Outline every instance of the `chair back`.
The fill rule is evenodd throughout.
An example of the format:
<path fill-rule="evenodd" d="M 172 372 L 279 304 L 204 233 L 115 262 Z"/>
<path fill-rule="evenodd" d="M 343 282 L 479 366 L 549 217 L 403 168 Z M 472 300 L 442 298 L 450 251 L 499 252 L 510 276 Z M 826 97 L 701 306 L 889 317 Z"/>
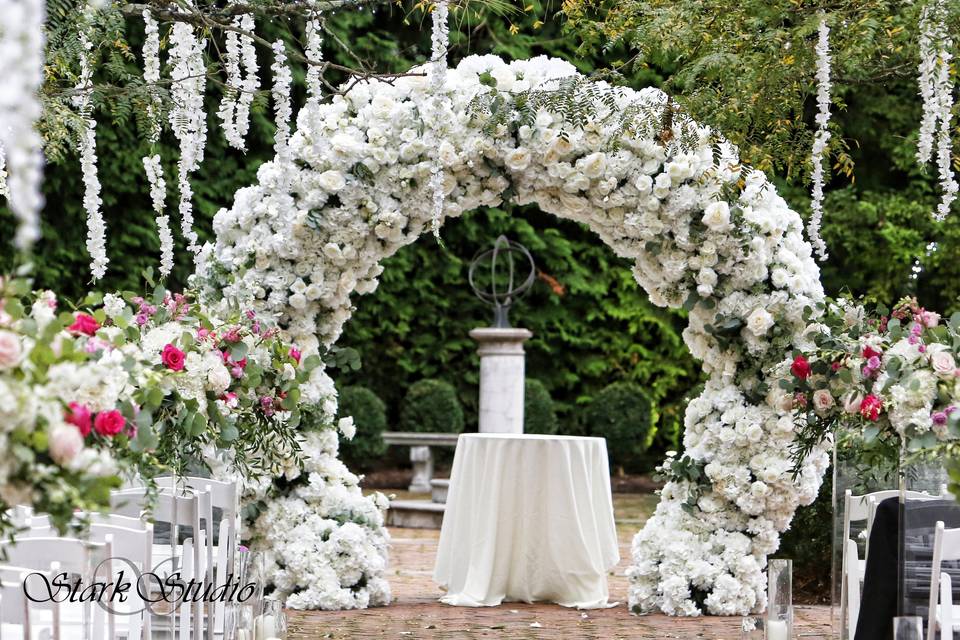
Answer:
<path fill-rule="evenodd" d="M 939 627 L 941 640 L 952 640 L 954 623 L 953 618 L 952 583 L 949 574 L 942 571 L 942 561 L 960 560 L 960 528 L 946 529 L 943 521 L 937 521 L 935 530 L 929 598 L 928 640 L 934 640 Z"/>
<path fill-rule="evenodd" d="M 36 572 L 50 571 L 53 576 L 62 573 L 78 574 L 85 584 L 89 585 L 98 580 L 109 583 L 113 573 L 113 537 L 108 535 L 101 544 L 72 538 L 58 537 L 19 537 L 10 542 L 0 543 L 0 552 L 10 565 L 30 569 Z M 93 603 L 87 602 L 81 605 L 82 618 L 78 623 L 84 627 L 91 623 L 93 638 L 103 638 L 106 632 L 108 638 L 114 638 L 116 621 L 113 613 Z M 52 606 L 54 639 L 58 638 L 61 624 L 61 606 L 55 601 Z"/>
<path fill-rule="evenodd" d="M 156 479 L 157 486 L 167 489 L 188 489 L 198 494 L 200 502 L 201 519 L 204 523 L 206 539 L 204 550 L 206 555 L 205 574 L 208 583 L 214 587 L 234 572 L 234 556 L 240 529 L 239 491 L 237 483 L 192 476 L 163 476 Z M 217 602 L 212 605 L 213 626 L 208 625 L 208 639 L 213 640 L 213 633 L 222 634 L 225 611 L 225 603 Z M 219 509 L 222 515 L 218 526 L 214 521 L 213 508 Z M 205 603 L 206 614 L 209 620 L 211 614 L 210 603 Z"/>
<path fill-rule="evenodd" d="M 23 639 L 29 640 L 30 632 L 30 604 L 24 593 L 24 582 L 33 571 L 26 568 L 18 567 L 0 566 L 0 624 L 17 626 L 21 628 Z"/>
<path fill-rule="evenodd" d="M 112 513 L 106 513 L 90 512 L 88 513 L 78 513 L 76 519 L 78 522 L 85 521 L 90 524 L 95 524 L 115 526 L 130 529 L 145 530 L 150 523 L 140 517 L 133 517 L 120 515 Z M 47 514 L 34 515 L 25 522 L 24 526 L 28 528 L 35 528 L 52 527 L 52 523 L 50 518 Z"/>

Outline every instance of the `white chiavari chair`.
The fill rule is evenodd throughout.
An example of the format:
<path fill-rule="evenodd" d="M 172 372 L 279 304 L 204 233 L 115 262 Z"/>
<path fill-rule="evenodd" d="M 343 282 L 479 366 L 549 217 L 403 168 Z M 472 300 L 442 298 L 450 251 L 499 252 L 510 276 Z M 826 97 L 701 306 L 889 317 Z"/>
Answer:
<path fill-rule="evenodd" d="M 146 488 L 132 488 L 112 492 L 111 497 L 111 507 L 115 514 L 131 517 L 149 517 L 156 523 L 166 523 L 169 527 L 169 545 L 154 543 L 152 552 L 154 567 L 168 566 L 170 573 L 180 571 L 182 580 L 190 580 L 186 576 L 188 569 L 192 578 L 202 577 L 206 558 L 201 552 L 206 536 L 201 527 L 200 497 L 195 493 L 163 489 L 154 495 Z M 202 639 L 203 615 L 202 601 L 183 603 L 175 616 L 170 616 L 169 625 L 181 628 L 182 640 L 189 636 L 182 636 L 183 620 L 193 621 L 186 630 L 197 640 Z M 190 527 L 193 538 L 187 539 L 181 546 L 179 542 L 181 527 Z"/>
<path fill-rule="evenodd" d="M 27 569 L 40 573 L 50 573 L 51 578 L 77 576 L 87 588 L 93 588 L 94 582 L 111 583 L 113 550 L 112 537 L 108 535 L 103 543 L 98 543 L 63 537 L 17 537 L 13 541 L 0 544 L 0 552 L 8 566 Z M 66 640 L 84 637 L 83 632 L 88 629 L 93 640 L 112 639 L 116 637 L 116 622 L 113 613 L 93 602 L 85 602 L 66 605 L 55 601 L 51 605 L 53 638 L 57 640 L 61 630 L 65 629 Z"/>

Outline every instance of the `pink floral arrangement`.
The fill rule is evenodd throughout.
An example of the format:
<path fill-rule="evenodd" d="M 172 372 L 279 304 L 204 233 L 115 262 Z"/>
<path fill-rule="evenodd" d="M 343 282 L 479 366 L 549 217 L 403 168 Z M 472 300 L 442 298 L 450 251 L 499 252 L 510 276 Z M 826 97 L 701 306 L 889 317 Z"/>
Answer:
<path fill-rule="evenodd" d="M 778 388 L 771 391 L 771 401 L 794 409 L 798 419 L 798 457 L 802 457 L 812 444 L 841 429 L 858 437 L 857 446 L 866 447 L 882 444 L 898 452 L 902 447 L 911 452 L 951 449 L 960 440 L 960 378 L 960 312 L 946 321 L 938 314 L 920 307 L 914 298 L 906 298 L 891 310 L 879 305 L 871 314 L 862 305 L 846 300 L 826 302 L 807 333 L 813 347 L 793 354 L 783 365 L 784 374 Z"/>

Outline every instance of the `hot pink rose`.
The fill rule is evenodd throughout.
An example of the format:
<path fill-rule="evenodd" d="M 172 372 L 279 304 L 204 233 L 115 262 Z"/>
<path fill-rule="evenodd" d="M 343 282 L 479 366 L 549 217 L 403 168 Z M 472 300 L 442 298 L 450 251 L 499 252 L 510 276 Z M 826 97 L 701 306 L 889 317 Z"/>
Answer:
<path fill-rule="evenodd" d="M 69 410 L 65 414 L 64 418 L 66 422 L 75 426 L 79 429 L 80 433 L 85 437 L 90 433 L 92 426 L 92 415 L 89 409 L 85 405 L 75 402 L 70 402 L 68 406 Z"/>
<path fill-rule="evenodd" d="M 865 418 L 872 421 L 877 421 L 883 408 L 883 400 L 874 394 L 868 394 L 862 401 L 860 407 L 860 414 Z"/>
<path fill-rule="evenodd" d="M 20 337 L 15 333 L 7 331 L 0 331 L 0 370 L 12 368 L 18 364 L 22 355 L 22 346 Z"/>
<path fill-rule="evenodd" d="M 94 421 L 94 428 L 100 435 L 112 437 L 122 432 L 125 426 L 126 421 L 122 414 L 117 409 L 98 413 Z"/>
<path fill-rule="evenodd" d="M 293 359 L 299 364 L 301 360 L 302 354 L 300 350 L 295 347 L 291 347 L 289 351 L 289 356 Z"/>
<path fill-rule="evenodd" d="M 78 313 L 73 324 L 68 327 L 68 330 L 75 333 L 79 333 L 92 336 L 99 330 L 101 326 L 94 317 L 84 313 Z"/>
<path fill-rule="evenodd" d="M 161 358 L 164 365 L 169 369 L 175 371 L 179 371 L 183 370 L 185 363 L 185 353 L 172 344 L 166 344 L 161 353 Z"/>

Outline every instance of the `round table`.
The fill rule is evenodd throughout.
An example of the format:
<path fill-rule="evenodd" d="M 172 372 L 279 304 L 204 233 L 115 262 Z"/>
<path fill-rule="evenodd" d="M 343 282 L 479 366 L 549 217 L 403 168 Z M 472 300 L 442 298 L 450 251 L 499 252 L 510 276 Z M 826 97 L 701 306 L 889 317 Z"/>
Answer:
<path fill-rule="evenodd" d="M 434 580 L 448 591 L 440 602 L 460 606 L 496 606 L 505 601 L 550 601 L 567 607 L 588 608 L 608 607 L 607 573 L 620 561 L 612 504 L 606 442 L 601 438 L 484 433 L 460 435 L 456 450 L 434 572 Z"/>

